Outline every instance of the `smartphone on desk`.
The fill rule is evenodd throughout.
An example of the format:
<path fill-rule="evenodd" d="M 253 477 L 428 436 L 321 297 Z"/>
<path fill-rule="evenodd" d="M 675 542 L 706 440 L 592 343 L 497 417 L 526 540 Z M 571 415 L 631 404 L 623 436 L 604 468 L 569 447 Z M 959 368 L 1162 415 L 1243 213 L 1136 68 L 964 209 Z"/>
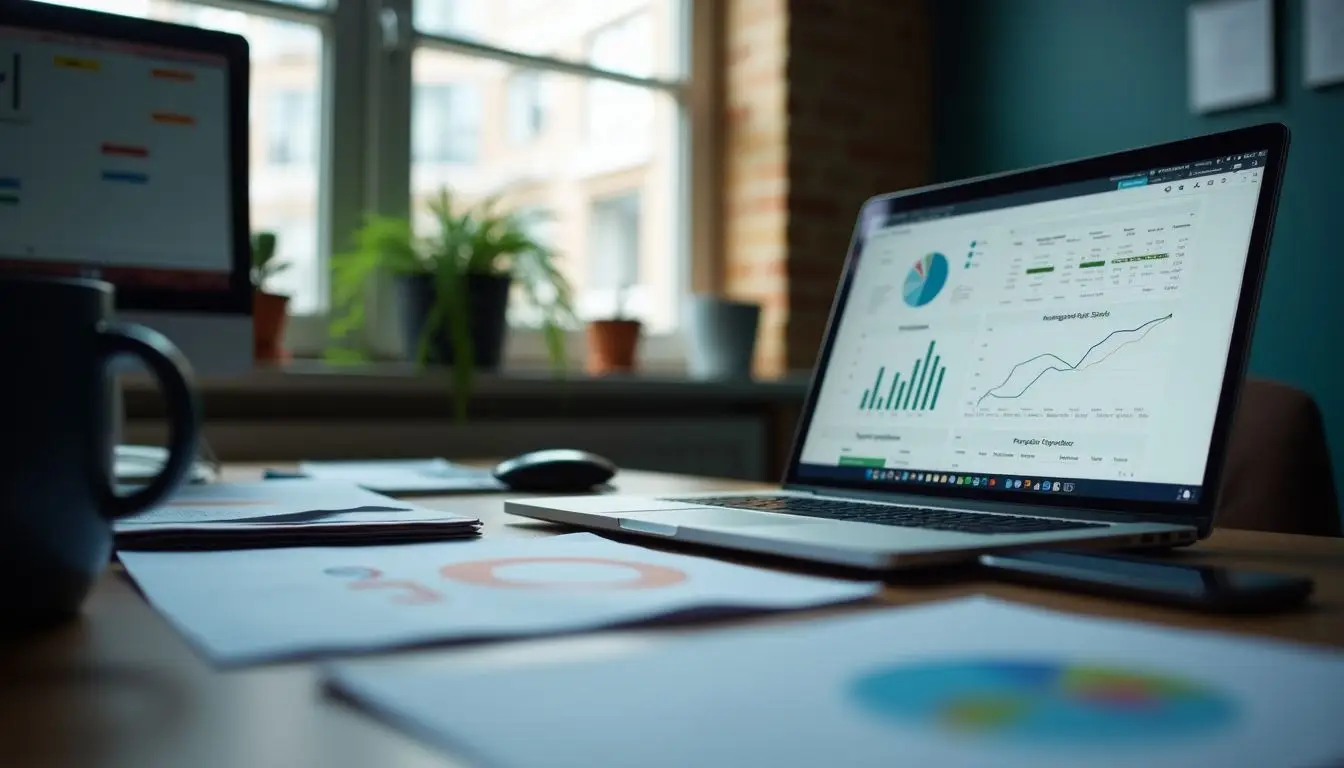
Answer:
<path fill-rule="evenodd" d="M 1056 587 L 1215 612 L 1259 612 L 1290 609 L 1304 603 L 1314 587 L 1310 579 L 1266 572 L 1243 571 L 1120 555 L 1104 555 L 1056 551 L 1023 551 L 983 554 L 978 561 L 992 575 L 1041 586 Z"/>

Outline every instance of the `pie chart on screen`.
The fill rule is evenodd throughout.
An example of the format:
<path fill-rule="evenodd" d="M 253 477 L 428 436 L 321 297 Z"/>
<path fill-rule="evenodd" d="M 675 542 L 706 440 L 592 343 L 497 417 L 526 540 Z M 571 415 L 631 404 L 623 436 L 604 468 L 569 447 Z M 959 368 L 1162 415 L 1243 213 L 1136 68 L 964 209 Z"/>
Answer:
<path fill-rule="evenodd" d="M 940 292 L 946 283 L 949 272 L 948 261 L 942 253 L 933 252 L 916 261 L 905 278 L 903 289 L 904 300 L 909 306 L 920 307 L 930 303 Z"/>

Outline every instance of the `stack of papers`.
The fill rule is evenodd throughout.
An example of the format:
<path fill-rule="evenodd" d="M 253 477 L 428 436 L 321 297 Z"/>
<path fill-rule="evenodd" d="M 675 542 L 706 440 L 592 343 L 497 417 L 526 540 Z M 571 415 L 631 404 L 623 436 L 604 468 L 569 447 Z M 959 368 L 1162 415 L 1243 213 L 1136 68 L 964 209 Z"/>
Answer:
<path fill-rule="evenodd" d="M 300 463 L 299 469 L 302 474 L 315 479 L 333 479 L 351 482 L 371 491 L 394 495 L 465 493 L 477 493 L 506 490 L 506 486 L 494 477 L 489 470 L 455 464 L 440 458 L 427 459 L 344 461 L 312 461 Z"/>
<path fill-rule="evenodd" d="M 1067 615 L 981 598 L 822 621 L 716 632 L 698 637 L 601 648 L 601 659 L 577 643 L 570 659 L 520 654 L 345 662 L 328 670 L 333 687 L 388 719 L 482 764 L 508 768 L 613 765 L 645 768 L 757 766 L 1055 766 L 1319 766 L 1344 764 L 1344 655 L 1332 651 Z"/>
<path fill-rule="evenodd" d="M 880 590 L 880 584 L 793 575 L 615 543 L 587 533 L 532 539 L 505 539 L 384 547 L 280 549 L 193 553 L 169 552 L 121 552 L 119 558 L 151 603 L 216 663 L 231 665 L 335 652 L 362 652 L 441 641 L 503 638 L 575 631 L 710 611 L 795 609 L 867 598 Z"/>
<path fill-rule="evenodd" d="M 115 521 L 114 528 L 117 549 L 179 549 L 263 547 L 332 544 L 364 544 L 451 539 L 478 535 L 480 521 L 469 517 L 410 504 L 368 491 L 347 482 L 296 479 L 186 486 L 161 507 Z"/>

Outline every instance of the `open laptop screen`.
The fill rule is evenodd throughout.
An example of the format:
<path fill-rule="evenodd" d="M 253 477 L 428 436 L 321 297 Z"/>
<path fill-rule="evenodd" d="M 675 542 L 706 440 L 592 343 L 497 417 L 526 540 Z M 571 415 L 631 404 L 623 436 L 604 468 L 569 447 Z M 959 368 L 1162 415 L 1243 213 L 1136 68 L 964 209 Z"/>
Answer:
<path fill-rule="evenodd" d="M 1200 500 L 1268 152 L 1256 151 L 913 210 L 870 200 L 861 220 L 841 314 L 833 320 L 829 356 L 793 477 L 802 482 L 881 481 L 911 490 L 930 485 L 969 487 L 999 494 L 1025 494 L 1196 503 Z"/>

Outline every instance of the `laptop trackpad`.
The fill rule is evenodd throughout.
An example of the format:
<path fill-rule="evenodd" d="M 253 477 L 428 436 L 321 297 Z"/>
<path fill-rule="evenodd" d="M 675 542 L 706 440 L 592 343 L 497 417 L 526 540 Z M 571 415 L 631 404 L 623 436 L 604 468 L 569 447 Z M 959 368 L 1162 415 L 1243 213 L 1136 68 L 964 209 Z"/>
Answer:
<path fill-rule="evenodd" d="M 791 516 L 763 514 L 752 511 L 705 507 L 666 511 L 642 512 L 621 516 L 620 523 L 621 527 L 629 530 L 673 536 L 677 527 L 708 529 L 728 529 L 755 526 L 786 526 L 824 524 L 824 520 L 813 520 Z"/>

